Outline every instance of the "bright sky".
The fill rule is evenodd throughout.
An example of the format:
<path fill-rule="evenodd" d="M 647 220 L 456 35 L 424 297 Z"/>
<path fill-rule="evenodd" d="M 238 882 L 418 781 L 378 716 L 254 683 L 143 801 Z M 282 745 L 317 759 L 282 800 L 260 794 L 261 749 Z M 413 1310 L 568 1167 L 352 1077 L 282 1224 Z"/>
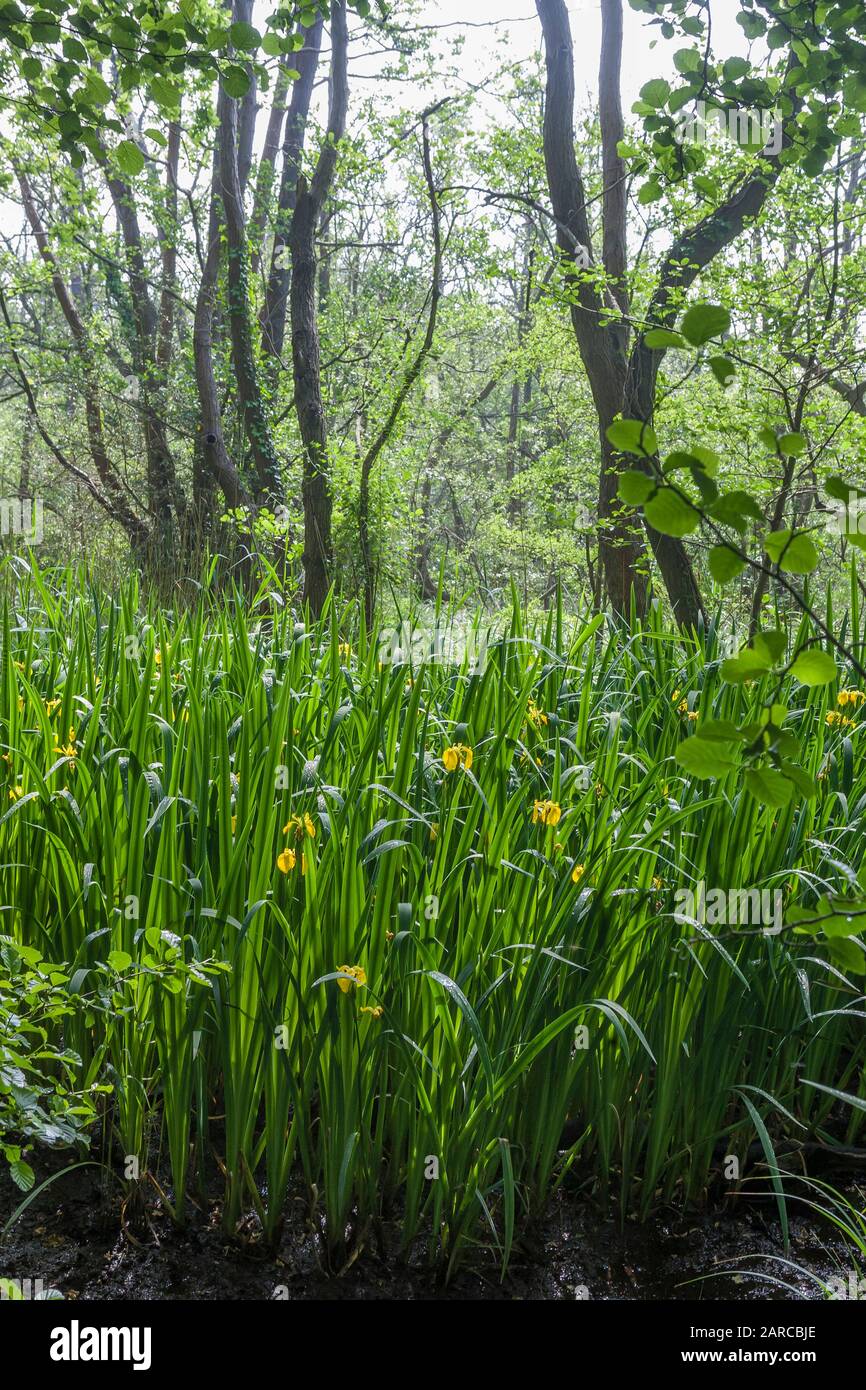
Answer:
<path fill-rule="evenodd" d="M 533 0 L 429 0 L 416 23 L 454 26 L 443 31 L 445 36 L 466 35 L 460 67 L 467 83 L 479 83 L 510 59 L 516 61 L 541 49 L 541 27 Z M 644 83 L 656 76 L 670 77 L 674 71 L 672 59 L 677 47 L 685 46 L 692 41 L 668 42 L 661 37 L 658 26 L 647 27 L 648 16 L 636 12 L 624 1 L 623 101 L 626 115 Z M 579 104 L 588 104 L 596 97 L 601 33 L 601 0 L 572 0 L 568 5 L 574 44 L 576 92 Z M 713 49 L 725 56 L 748 53 L 748 42 L 735 20 L 741 7 L 738 0 L 712 0 Z"/>
<path fill-rule="evenodd" d="M 497 104 L 495 74 L 508 64 L 517 62 L 541 51 L 541 28 L 533 0 L 428 0 L 412 23 L 444 26 L 441 41 L 463 34 L 465 43 L 458 61 L 459 75 L 456 79 L 447 72 L 434 73 L 428 86 L 389 91 L 401 105 L 421 109 L 431 101 L 489 83 L 477 101 L 488 119 L 496 119 Z M 637 13 L 624 1 L 623 107 L 627 122 L 641 86 L 654 76 L 673 76 L 673 53 L 680 44 L 662 39 L 656 26 L 647 27 L 647 16 Z M 568 6 L 574 43 L 576 95 L 579 106 L 590 107 L 596 99 L 601 30 L 601 0 L 571 0 Z M 724 56 L 748 53 L 748 42 L 735 20 L 740 8 L 739 0 L 711 0 L 714 51 Z M 354 96 L 370 96 L 383 60 L 382 56 L 362 56 L 355 45 L 350 54 L 350 87 Z M 0 229 L 8 233 L 20 224 L 20 209 L 0 194 Z M 264 29 L 264 17 L 274 8 L 269 0 L 257 0 L 254 20 Z M 321 115 L 327 100 L 323 83 L 316 96 Z M 264 137 L 265 116 L 261 113 L 257 135 L 257 146 Z M 400 22 L 399 5 L 395 6 L 395 18 Z M 453 66 L 449 53 L 446 67 Z M 358 27 L 357 17 L 351 27 Z"/>

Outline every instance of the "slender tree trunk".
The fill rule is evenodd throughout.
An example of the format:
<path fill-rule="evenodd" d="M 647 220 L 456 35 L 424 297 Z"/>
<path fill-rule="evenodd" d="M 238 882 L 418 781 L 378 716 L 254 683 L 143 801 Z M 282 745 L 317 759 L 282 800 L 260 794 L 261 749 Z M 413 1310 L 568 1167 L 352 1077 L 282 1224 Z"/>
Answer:
<path fill-rule="evenodd" d="M 261 390 L 253 348 L 250 304 L 248 251 L 242 191 L 238 170 L 238 103 L 227 94 L 221 83 L 219 101 L 219 172 L 226 231 L 228 308 L 232 355 L 241 415 L 255 470 L 258 501 L 273 506 L 284 496 L 279 465 Z"/>
<path fill-rule="evenodd" d="M 141 419 L 147 460 L 148 502 L 152 517 L 153 566 L 161 569 L 174 555 L 174 515 L 183 513 L 183 497 L 177 481 L 174 461 L 169 445 L 165 414 L 165 377 L 158 360 L 159 314 L 150 290 L 136 196 L 133 187 L 112 170 L 104 150 L 100 158 L 123 239 L 136 332 L 134 370 L 138 385 L 137 404 Z M 169 150 L 167 188 L 171 198 L 170 182 L 172 154 Z M 179 145 L 179 129 L 175 136 L 176 149 Z"/>
<path fill-rule="evenodd" d="M 95 489 L 90 479 L 84 479 L 109 513 L 123 528 L 129 539 L 137 561 L 143 562 L 147 555 L 150 539 L 149 529 L 131 507 L 123 484 L 110 458 L 103 430 L 99 374 L 87 331 L 50 247 L 48 236 L 40 218 L 30 182 L 23 170 L 16 169 L 25 213 L 42 259 L 50 271 L 55 296 L 75 342 L 82 368 L 84 409 L 90 452 L 102 490 Z M 39 418 L 34 397 L 24 379 L 31 411 L 38 423 Z M 66 467 L 65 456 L 50 442 L 52 449 Z M 81 472 L 70 465 L 70 471 L 81 477 Z"/>
<path fill-rule="evenodd" d="M 310 184 L 302 177 L 297 181 L 295 205 L 290 230 L 291 274 L 290 304 L 291 308 L 293 371 L 296 409 L 304 451 L 302 485 L 304 520 L 304 596 L 315 616 L 322 611 L 331 581 L 332 547 L 331 521 L 332 507 L 327 446 L 327 429 L 321 387 L 320 353 L 316 293 L 317 272 L 316 235 L 319 219 L 333 180 L 339 143 L 344 133 L 348 104 L 347 50 L 348 46 L 347 18 L 344 0 L 334 0 L 331 9 L 332 52 L 328 131 Z"/>
<path fill-rule="evenodd" d="M 572 38 L 565 0 L 535 0 L 544 33 L 547 77 L 544 135 L 545 162 L 561 251 L 573 290 L 572 323 L 599 417 L 602 464 L 598 511 L 604 527 L 600 547 L 609 601 L 615 610 L 626 614 L 632 590 L 640 613 L 646 606 L 645 560 L 632 523 L 623 519 L 617 500 L 618 474 L 623 464 L 606 443 L 606 430 L 618 414 L 649 423 L 653 420 L 656 378 L 665 351 L 646 348 L 645 330 L 673 326 L 685 293 L 703 269 L 740 235 L 748 221 L 757 216 L 782 168 L 778 156 L 764 156 L 761 169 L 736 188 L 722 205 L 676 239 L 663 262 L 645 319 L 645 327 L 629 350 L 628 327 L 617 311 L 627 302 L 625 277 L 626 233 L 621 163 L 616 148 L 622 129 L 620 82 L 622 35 L 622 0 L 603 0 L 603 48 L 600 65 L 600 104 L 604 169 L 604 265 L 611 287 L 602 295 L 579 269 L 593 266 L 593 255 L 583 187 L 575 155 L 573 126 L 574 78 Z M 688 552 L 680 539 L 660 535 L 643 523 L 679 623 L 695 627 L 705 615 Z M 627 467 L 642 466 L 629 456 Z"/>
<path fill-rule="evenodd" d="M 369 523 L 369 489 L 372 472 L 399 419 L 408 396 L 419 377 L 433 345 L 442 290 L 443 246 L 441 231 L 441 215 L 435 185 L 429 139 L 428 110 L 422 115 L 422 156 L 425 179 L 431 211 L 433 244 L 433 263 L 427 324 L 424 338 L 417 352 L 404 371 L 403 378 L 384 424 L 362 460 L 359 495 L 359 535 L 365 578 L 365 612 L 368 625 L 372 624 L 375 603 L 376 569 L 373 561 Z"/>
<path fill-rule="evenodd" d="M 619 462 L 606 439 L 606 431 L 622 409 L 627 366 L 627 330 L 618 315 L 618 306 L 610 292 L 600 294 L 584 271 L 594 264 L 584 188 L 575 153 L 573 121 L 574 91 L 573 45 L 565 0 L 535 0 L 544 33 L 547 79 L 543 137 L 548 186 L 557 224 L 557 239 L 572 297 L 571 313 L 573 328 L 598 415 L 601 458 L 598 507 L 600 524 L 599 547 L 608 598 L 615 612 L 628 615 L 633 597 L 639 615 L 646 611 L 648 598 L 644 549 L 635 522 L 624 516 L 617 500 Z M 603 66 L 608 79 L 615 65 L 607 61 Z"/>
<path fill-rule="evenodd" d="M 289 296 L 291 265 L 289 243 L 310 105 L 322 42 L 323 22 L 320 16 L 309 29 L 303 30 L 304 46 L 294 58 L 299 76 L 293 84 L 286 120 L 281 178 L 269 276 L 261 319 L 261 352 L 264 370 L 269 384 L 274 387 L 283 351 Z"/>
<path fill-rule="evenodd" d="M 200 415 L 193 474 L 193 495 L 196 527 L 201 542 L 209 536 L 213 520 L 215 485 L 220 486 L 229 509 L 239 508 L 246 501 L 240 478 L 227 450 L 222 430 L 221 408 L 213 361 L 213 323 L 215 299 L 221 258 L 220 179 L 219 143 L 216 139 L 212 163 L 211 195 L 205 255 L 195 310 L 193 332 L 193 354 Z"/>
<path fill-rule="evenodd" d="M 275 179 L 275 168 L 287 107 L 286 103 L 289 87 L 289 80 L 286 67 L 281 63 L 278 70 L 262 153 L 259 162 L 252 210 L 249 227 L 249 238 L 251 246 L 251 269 L 254 277 L 258 275 L 261 266 L 263 245 Z"/>

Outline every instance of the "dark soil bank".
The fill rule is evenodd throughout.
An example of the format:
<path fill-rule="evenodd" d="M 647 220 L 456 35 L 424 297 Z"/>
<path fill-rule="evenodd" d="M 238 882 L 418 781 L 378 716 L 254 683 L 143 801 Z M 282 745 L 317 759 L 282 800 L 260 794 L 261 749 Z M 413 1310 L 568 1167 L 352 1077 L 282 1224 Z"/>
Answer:
<path fill-rule="evenodd" d="M 741 1199 L 733 1213 L 718 1212 L 689 1219 L 662 1211 L 647 1225 L 626 1224 L 623 1230 L 577 1193 L 560 1193 L 540 1226 L 517 1249 L 504 1285 L 493 1262 L 460 1273 L 446 1289 L 437 1288 L 425 1270 L 383 1257 L 367 1246 L 339 1277 L 329 1277 L 322 1266 L 321 1244 L 297 1201 L 277 1255 L 265 1251 L 252 1232 L 246 1241 L 229 1242 L 220 1229 L 218 1209 L 192 1211 L 188 1229 L 179 1234 L 159 1212 L 151 1212 L 145 1228 L 135 1237 L 121 1232 L 119 1199 L 108 1199 L 99 1170 L 93 1167 L 60 1177 L 34 1200 L 0 1246 L 0 1277 L 37 1281 L 58 1289 L 67 1299 L 232 1300 L 450 1299 L 611 1300 L 755 1300 L 823 1297 L 816 1282 L 771 1258 L 784 1254 L 774 1207 L 763 1199 Z M 851 1262 L 821 1219 L 793 1203 L 790 1259 L 821 1279 L 848 1272 Z M 21 1197 L 5 1175 L 0 1184 L 0 1227 L 19 1203 Z"/>

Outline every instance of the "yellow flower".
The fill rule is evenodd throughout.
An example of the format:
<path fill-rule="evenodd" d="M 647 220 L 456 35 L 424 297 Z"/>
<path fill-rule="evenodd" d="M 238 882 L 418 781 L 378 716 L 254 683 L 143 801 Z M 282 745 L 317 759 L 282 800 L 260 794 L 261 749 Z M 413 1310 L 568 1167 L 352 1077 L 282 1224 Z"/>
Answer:
<path fill-rule="evenodd" d="M 841 690 L 837 697 L 837 703 L 841 708 L 848 704 L 849 698 L 848 690 Z"/>
<path fill-rule="evenodd" d="M 429 839 L 434 842 L 438 837 L 439 833 L 439 822 L 435 822 L 430 825 Z"/>
<path fill-rule="evenodd" d="M 235 813 L 231 818 L 231 832 L 233 836 L 236 834 L 237 822 L 237 816 Z"/>
<path fill-rule="evenodd" d="M 548 715 L 542 710 L 538 706 L 534 699 L 530 698 L 528 702 L 527 711 L 528 717 L 531 723 L 537 727 L 549 724 Z"/>
<path fill-rule="evenodd" d="M 363 1013 L 370 1014 L 372 1018 L 379 1019 L 382 1015 L 384 1011 L 383 1006 L 379 1005 L 374 1006 L 361 1006 L 358 1012 Z M 341 985 L 348 982 L 339 981 Z"/>
<path fill-rule="evenodd" d="M 662 878 L 658 876 L 654 876 L 652 880 L 652 887 L 658 891 L 662 890 L 664 886 L 664 882 Z"/>
<path fill-rule="evenodd" d="M 672 702 L 676 703 L 680 696 L 681 692 L 679 688 L 678 688 L 673 691 L 672 696 Z"/>
<path fill-rule="evenodd" d="M 53 715 L 54 711 L 59 708 L 62 702 L 61 698 L 55 698 L 45 702 L 46 713 L 47 713 L 49 717 Z"/>
<path fill-rule="evenodd" d="M 154 658 L 156 666 L 161 666 L 162 660 L 162 655 L 160 649 L 156 649 L 154 653 Z"/>
<path fill-rule="evenodd" d="M 366 974 L 362 967 L 358 966 L 341 965 L 337 969 L 344 974 L 353 977 L 352 979 L 340 978 L 337 981 L 340 990 L 344 993 L 348 993 L 354 985 L 365 985 L 367 979 Z"/>
<path fill-rule="evenodd" d="M 305 835 L 314 838 L 316 834 L 314 822 L 308 812 L 291 816 L 289 820 L 282 830 L 283 834 L 292 833 L 296 841 L 303 839 Z"/>
<path fill-rule="evenodd" d="M 573 869 L 571 877 L 573 883 L 578 884 L 583 877 L 585 870 L 585 866 L 582 864 L 576 864 Z"/>
<path fill-rule="evenodd" d="M 20 798 L 23 794 L 23 786 L 19 785 L 9 789 L 9 799 L 14 801 Z"/>
<path fill-rule="evenodd" d="M 699 716 L 697 711 L 687 711 L 687 719 L 692 722 L 697 721 Z"/>
<path fill-rule="evenodd" d="M 842 715 L 835 711 L 829 711 L 826 716 L 826 724 L 831 727 L 841 722 Z"/>
<path fill-rule="evenodd" d="M 70 726 L 68 734 L 68 741 L 66 745 L 56 744 L 54 750 L 55 755 L 66 757 L 74 761 L 77 756 L 77 749 L 75 745 L 76 735 L 76 730 Z"/>
<path fill-rule="evenodd" d="M 348 661 L 352 654 L 352 646 L 347 642 L 341 642 L 338 647 L 339 655 Z"/>
<path fill-rule="evenodd" d="M 561 807 L 558 803 L 548 800 L 535 800 L 532 817 L 533 824 L 540 821 L 546 826 L 554 827 L 558 824 L 562 815 Z"/>
<path fill-rule="evenodd" d="M 287 848 L 277 857 L 277 866 L 282 873 L 287 874 L 295 867 L 296 861 L 296 854 L 292 849 Z"/>
<path fill-rule="evenodd" d="M 446 771 L 450 773 L 454 771 L 460 766 L 468 770 L 472 767 L 473 759 L 473 748 L 459 744 L 455 744 L 444 750 L 442 758 Z"/>
<path fill-rule="evenodd" d="M 837 702 L 839 706 L 843 707 L 848 704 L 856 707 L 866 699 L 866 693 L 856 689 L 842 689 L 837 696 Z"/>

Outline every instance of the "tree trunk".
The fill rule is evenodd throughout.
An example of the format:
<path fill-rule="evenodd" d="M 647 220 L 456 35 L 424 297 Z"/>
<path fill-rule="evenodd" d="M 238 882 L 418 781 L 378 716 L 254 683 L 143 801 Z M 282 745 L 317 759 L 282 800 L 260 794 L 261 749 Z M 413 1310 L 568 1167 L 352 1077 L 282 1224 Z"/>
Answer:
<path fill-rule="evenodd" d="M 275 383 L 284 345 L 286 320 L 289 301 L 290 269 L 289 243 L 309 110 L 322 42 L 323 21 L 320 16 L 309 29 L 302 30 L 306 42 L 294 59 L 299 76 L 294 82 L 286 119 L 281 178 L 269 276 L 261 319 L 261 351 L 266 378 L 272 387 Z"/>
<path fill-rule="evenodd" d="M 331 9 L 332 54 L 328 130 L 311 183 L 299 178 L 290 230 L 292 351 L 296 409 L 304 451 L 302 485 L 304 520 L 304 596 L 314 617 L 320 615 L 329 590 L 332 559 L 331 513 L 332 507 L 327 447 L 327 430 L 321 389 L 319 336 L 316 303 L 317 258 L 315 240 L 319 219 L 333 180 L 339 142 L 344 133 L 348 102 L 347 54 L 348 40 L 345 0 L 334 0 Z"/>
<path fill-rule="evenodd" d="M 218 103 L 220 184 L 225 220 L 228 265 L 227 270 L 228 311 L 233 365 L 236 379 L 240 411 L 256 474 L 257 494 L 260 503 L 273 506 L 283 497 L 283 491 L 279 465 L 261 390 L 253 350 L 250 309 L 248 252 L 242 192 L 238 173 L 237 102 L 227 94 L 221 83 Z"/>
<path fill-rule="evenodd" d="M 193 475 L 193 500 L 198 539 L 203 543 L 210 533 L 213 519 L 215 484 L 221 486 L 228 508 L 234 509 L 242 505 L 245 499 L 239 475 L 229 456 L 223 436 L 219 395 L 213 363 L 213 326 L 214 306 L 221 256 L 219 140 L 216 140 L 213 153 L 211 197 L 205 256 L 195 308 L 193 335 L 193 352 L 200 416 Z"/>

